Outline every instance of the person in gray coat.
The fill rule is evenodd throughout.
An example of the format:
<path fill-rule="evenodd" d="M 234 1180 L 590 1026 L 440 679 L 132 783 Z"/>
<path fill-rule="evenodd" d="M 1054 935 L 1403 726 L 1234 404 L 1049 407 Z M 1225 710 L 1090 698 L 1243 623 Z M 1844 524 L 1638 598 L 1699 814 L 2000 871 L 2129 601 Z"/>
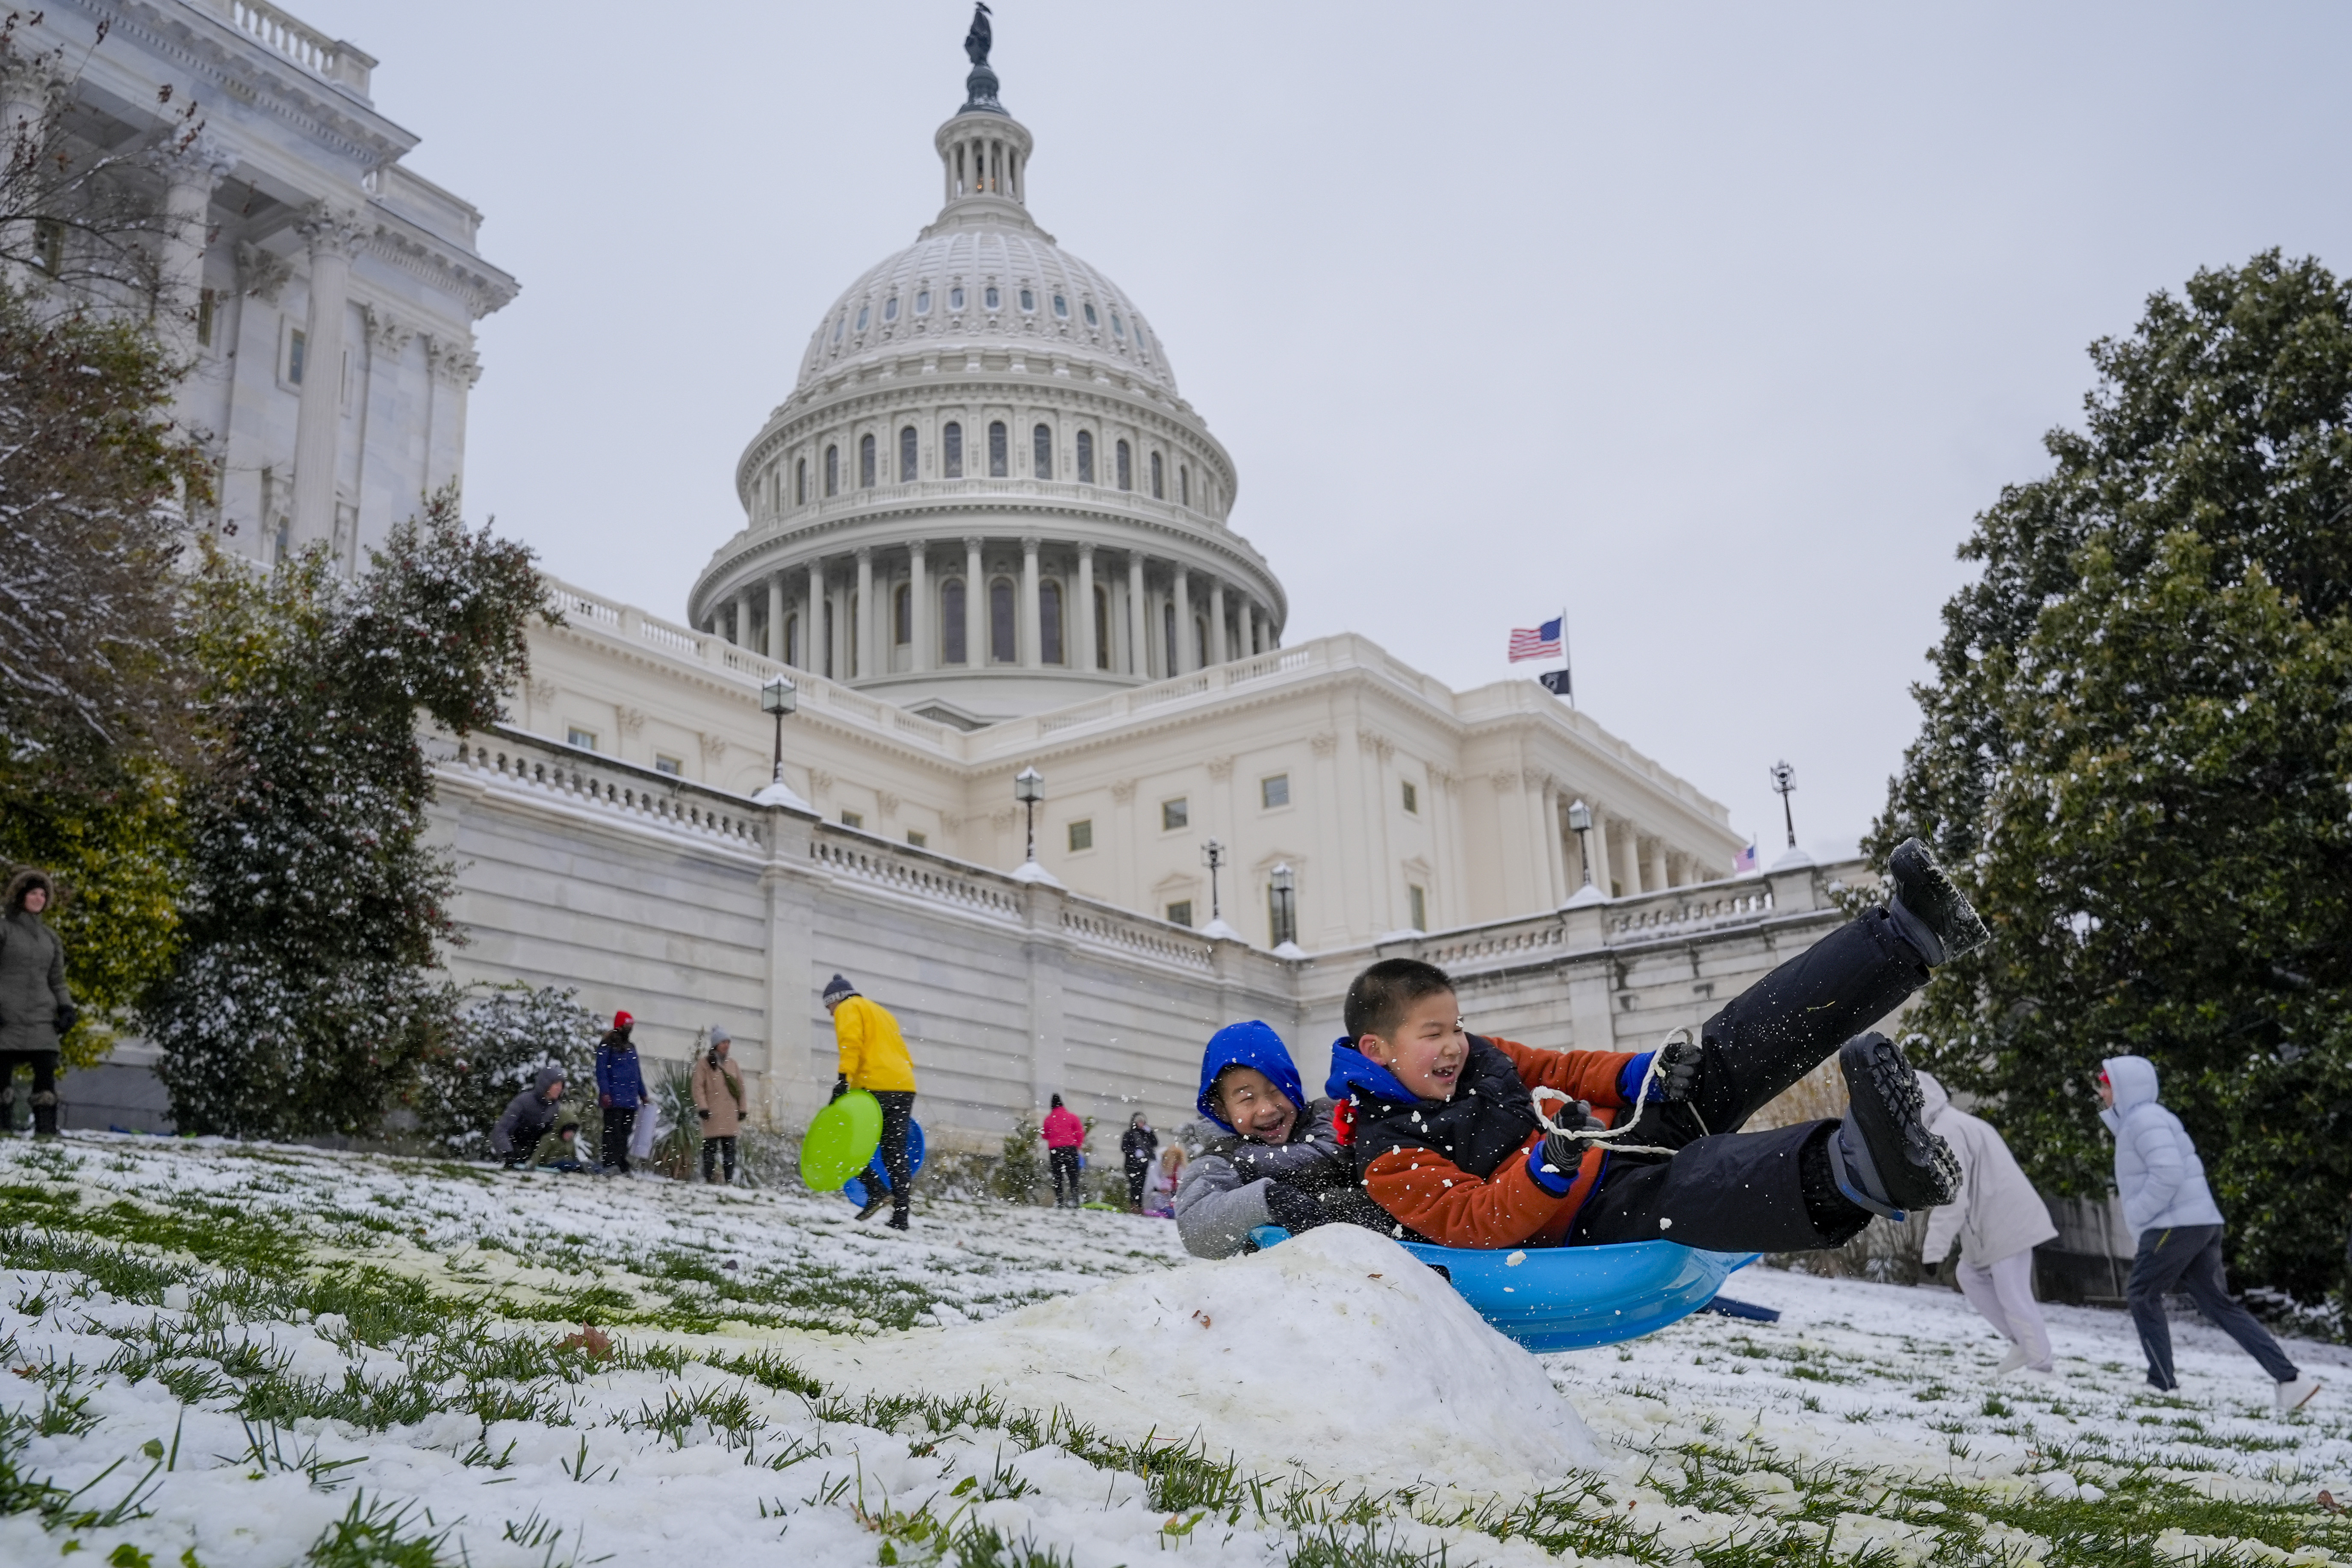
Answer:
<path fill-rule="evenodd" d="M 520 1169 L 530 1163 L 541 1139 L 557 1126 L 560 1102 L 564 1090 L 563 1070 L 551 1064 L 537 1070 L 532 1084 L 515 1095 L 494 1126 L 489 1138 L 491 1149 L 508 1169 Z"/>
<path fill-rule="evenodd" d="M 10 1124 L 15 1102 L 15 1075 L 19 1067 L 29 1067 L 33 1077 L 32 1107 L 36 1137 L 55 1137 L 58 1131 L 58 1100 L 56 1085 L 62 1037 L 73 1026 L 79 1013 L 67 986 L 62 942 L 42 918 L 56 900 L 54 887 L 46 873 L 29 868 L 15 874 L 0 900 L 0 1129 Z"/>
<path fill-rule="evenodd" d="M 2222 1263 L 2223 1222 L 2193 1143 L 2178 1117 L 2158 1102 L 2156 1067 L 2144 1057 L 2122 1056 L 2106 1059 L 2097 1079 L 2102 1121 L 2116 1139 L 2116 1182 L 2127 1226 L 2138 1236 L 2137 1251 L 2126 1287 L 2126 1300 L 2148 1361 L 2147 1381 L 2159 1391 L 2178 1388 L 2163 1296 L 2177 1285 L 2184 1287 L 2204 1315 L 2233 1338 L 2275 1381 L 2275 1407 L 2282 1415 L 2301 1408 L 2319 1391 L 2319 1380 L 2304 1378 L 2265 1328 L 2227 1291 Z"/>
<path fill-rule="evenodd" d="M 2013 1346 L 1994 1375 L 2022 1372 L 2048 1375 L 2055 1371 L 2047 1328 L 2032 1291 L 2032 1248 L 2058 1236 L 2046 1206 L 1996 1129 L 1980 1119 L 1952 1107 L 1944 1087 L 1923 1070 L 1915 1074 L 1924 1101 L 1923 1124 L 1949 1146 L 1962 1168 L 1962 1186 L 1957 1201 L 1931 1211 L 1923 1252 L 1928 1262 L 1941 1261 L 1958 1242 L 1960 1255 L 1955 1277 L 1967 1300 Z"/>

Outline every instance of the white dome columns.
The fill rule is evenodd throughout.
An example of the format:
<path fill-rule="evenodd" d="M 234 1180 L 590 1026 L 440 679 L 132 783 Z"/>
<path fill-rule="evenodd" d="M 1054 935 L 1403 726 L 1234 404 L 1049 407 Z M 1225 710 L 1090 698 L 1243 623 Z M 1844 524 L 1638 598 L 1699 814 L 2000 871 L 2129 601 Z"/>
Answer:
<path fill-rule="evenodd" d="M 969 201 L 1001 201 L 1025 207 L 1025 174 L 1033 139 L 1025 127 L 1000 110 L 961 113 L 940 127 L 934 137 L 943 173 L 943 217 L 961 204 Z"/>

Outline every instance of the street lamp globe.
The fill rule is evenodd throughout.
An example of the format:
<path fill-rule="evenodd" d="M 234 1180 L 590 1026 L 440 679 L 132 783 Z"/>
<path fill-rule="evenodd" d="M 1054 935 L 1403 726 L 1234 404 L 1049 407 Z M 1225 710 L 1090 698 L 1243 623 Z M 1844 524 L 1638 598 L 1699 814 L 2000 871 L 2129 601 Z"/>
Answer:
<path fill-rule="evenodd" d="M 1024 864 L 1034 864 L 1035 860 L 1034 807 L 1044 797 L 1042 775 L 1032 766 L 1026 766 L 1014 777 L 1015 798 L 1024 805 L 1026 812 L 1026 851 Z"/>
<path fill-rule="evenodd" d="M 763 711 L 780 718 L 797 710 L 797 689 L 795 682 L 779 674 L 764 683 L 761 689 L 761 704 Z"/>

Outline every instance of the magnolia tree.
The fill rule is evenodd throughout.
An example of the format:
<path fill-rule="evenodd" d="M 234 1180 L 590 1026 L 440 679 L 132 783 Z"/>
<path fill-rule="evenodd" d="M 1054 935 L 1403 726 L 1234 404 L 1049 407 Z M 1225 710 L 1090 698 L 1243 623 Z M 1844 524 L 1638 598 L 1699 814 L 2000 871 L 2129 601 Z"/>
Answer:
<path fill-rule="evenodd" d="M 216 747 L 184 801 L 190 879 L 177 957 L 143 1009 L 181 1131 L 264 1137 L 370 1132 L 430 1050 L 456 1029 L 456 994 L 435 975 L 436 944 L 459 940 L 446 910 L 454 872 L 424 840 L 432 776 L 416 731 L 421 714 L 460 734 L 497 721 L 500 696 L 524 674 L 526 619 L 549 608 L 528 549 L 464 528 L 452 488 L 433 498 L 422 518 L 397 527 L 355 583 L 339 579 L 322 546 L 313 546 L 265 579 L 214 554 L 196 582 L 203 710 Z"/>

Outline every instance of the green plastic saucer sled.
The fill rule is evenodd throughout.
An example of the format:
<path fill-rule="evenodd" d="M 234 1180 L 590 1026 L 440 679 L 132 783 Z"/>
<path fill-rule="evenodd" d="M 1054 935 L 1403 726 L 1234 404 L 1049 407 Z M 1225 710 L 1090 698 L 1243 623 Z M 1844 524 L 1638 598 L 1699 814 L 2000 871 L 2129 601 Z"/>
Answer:
<path fill-rule="evenodd" d="M 803 1138 L 800 1156 L 800 1173 L 804 1184 L 814 1192 L 834 1192 L 861 1173 L 879 1148 L 884 1112 L 872 1092 L 855 1089 L 817 1112 Z"/>

